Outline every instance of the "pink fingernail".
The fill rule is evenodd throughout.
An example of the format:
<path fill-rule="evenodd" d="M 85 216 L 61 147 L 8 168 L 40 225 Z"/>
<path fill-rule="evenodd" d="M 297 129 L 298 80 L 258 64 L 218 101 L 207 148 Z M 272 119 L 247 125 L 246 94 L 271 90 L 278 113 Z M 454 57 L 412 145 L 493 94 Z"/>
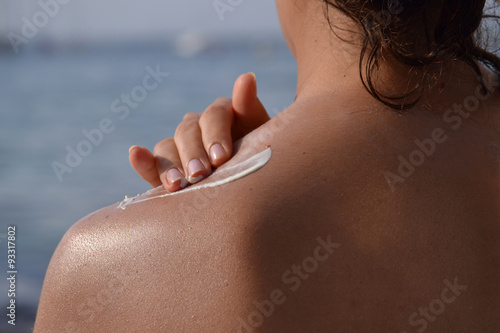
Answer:
<path fill-rule="evenodd" d="M 225 151 L 223 147 L 219 144 L 214 144 L 210 149 L 210 155 L 212 162 L 216 162 L 219 159 L 225 155 Z"/>
<path fill-rule="evenodd" d="M 194 159 L 189 162 L 188 167 L 189 176 L 188 177 L 188 181 L 192 184 L 193 184 L 199 181 L 204 178 L 203 175 L 200 175 L 201 172 L 205 171 L 205 167 L 201 161 L 197 159 Z"/>
<path fill-rule="evenodd" d="M 180 181 L 180 187 L 183 188 L 187 186 L 187 181 L 184 177 L 177 169 L 173 168 L 174 169 L 170 169 L 167 173 L 167 179 L 170 185 L 172 185 L 179 181 Z"/>

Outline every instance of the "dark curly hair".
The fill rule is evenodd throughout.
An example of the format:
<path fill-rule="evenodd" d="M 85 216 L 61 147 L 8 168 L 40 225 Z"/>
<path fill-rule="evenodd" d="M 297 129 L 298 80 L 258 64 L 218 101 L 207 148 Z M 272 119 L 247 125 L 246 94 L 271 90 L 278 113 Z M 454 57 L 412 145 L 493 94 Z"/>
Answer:
<path fill-rule="evenodd" d="M 478 77 L 484 90 L 486 86 L 478 62 L 482 63 L 500 76 L 500 58 L 482 47 L 479 29 L 484 18 L 495 19 L 498 28 L 498 16 L 484 14 L 486 0 L 329 0 L 323 0 L 325 4 L 325 13 L 332 30 L 335 34 L 335 27 L 330 20 L 329 9 L 334 8 L 345 14 L 361 27 L 364 35 L 359 65 L 361 79 L 365 87 L 372 96 L 389 107 L 401 110 L 409 109 L 419 101 L 430 78 L 427 72 L 432 66 L 452 60 L 458 60 L 464 62 L 474 70 Z M 410 69 L 412 73 L 418 73 L 418 84 L 403 96 L 390 96 L 381 92 L 375 85 L 373 77 L 379 67 L 381 56 L 387 52 L 396 60 Z"/>

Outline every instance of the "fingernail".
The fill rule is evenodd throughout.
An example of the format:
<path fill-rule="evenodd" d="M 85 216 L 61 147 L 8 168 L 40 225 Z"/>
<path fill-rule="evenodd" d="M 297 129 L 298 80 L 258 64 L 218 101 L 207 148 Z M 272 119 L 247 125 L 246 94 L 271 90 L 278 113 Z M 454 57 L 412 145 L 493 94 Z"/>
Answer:
<path fill-rule="evenodd" d="M 166 176 L 169 183 L 171 185 L 179 181 L 180 181 L 180 187 L 183 188 L 187 186 L 187 181 L 184 177 L 177 169 L 173 168 L 168 171 Z"/>
<path fill-rule="evenodd" d="M 188 170 L 189 174 L 188 181 L 193 184 L 199 181 L 204 178 L 203 175 L 198 175 L 202 172 L 205 171 L 205 168 L 201 161 L 197 159 L 194 159 L 189 162 L 188 166 Z"/>
<path fill-rule="evenodd" d="M 211 160 L 212 162 L 216 162 L 219 159 L 225 155 L 225 151 L 223 147 L 219 144 L 214 144 L 210 149 L 210 154 Z"/>

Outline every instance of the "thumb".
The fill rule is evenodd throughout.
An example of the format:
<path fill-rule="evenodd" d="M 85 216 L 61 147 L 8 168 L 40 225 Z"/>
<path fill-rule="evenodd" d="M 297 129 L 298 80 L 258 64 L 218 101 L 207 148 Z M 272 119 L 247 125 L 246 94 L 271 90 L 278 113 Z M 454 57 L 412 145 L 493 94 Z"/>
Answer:
<path fill-rule="evenodd" d="M 240 76 L 236 81 L 233 90 L 233 94 L 232 98 L 236 124 L 240 135 L 244 135 L 259 127 L 263 124 L 270 120 L 270 118 L 261 102 L 260 101 L 257 96 L 257 87 L 255 73 L 248 73 Z"/>

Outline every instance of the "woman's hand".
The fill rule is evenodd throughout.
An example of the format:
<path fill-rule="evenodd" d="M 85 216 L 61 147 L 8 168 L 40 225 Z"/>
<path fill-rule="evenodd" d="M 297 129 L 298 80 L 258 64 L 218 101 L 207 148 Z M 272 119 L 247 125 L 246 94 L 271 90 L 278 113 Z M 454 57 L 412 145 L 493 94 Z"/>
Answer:
<path fill-rule="evenodd" d="M 236 81 L 233 90 L 233 98 L 219 98 L 202 113 L 192 113 L 186 114 L 176 130 L 174 138 L 168 138 L 157 143 L 154 149 L 154 154 L 144 147 L 132 146 L 129 151 L 129 159 L 132 166 L 137 173 L 154 187 L 163 185 L 167 191 L 175 192 L 206 177 L 211 173 L 212 167 L 217 167 L 228 161 L 232 155 L 234 142 L 271 119 L 257 97 L 256 79 L 253 73 L 242 74 Z"/>

